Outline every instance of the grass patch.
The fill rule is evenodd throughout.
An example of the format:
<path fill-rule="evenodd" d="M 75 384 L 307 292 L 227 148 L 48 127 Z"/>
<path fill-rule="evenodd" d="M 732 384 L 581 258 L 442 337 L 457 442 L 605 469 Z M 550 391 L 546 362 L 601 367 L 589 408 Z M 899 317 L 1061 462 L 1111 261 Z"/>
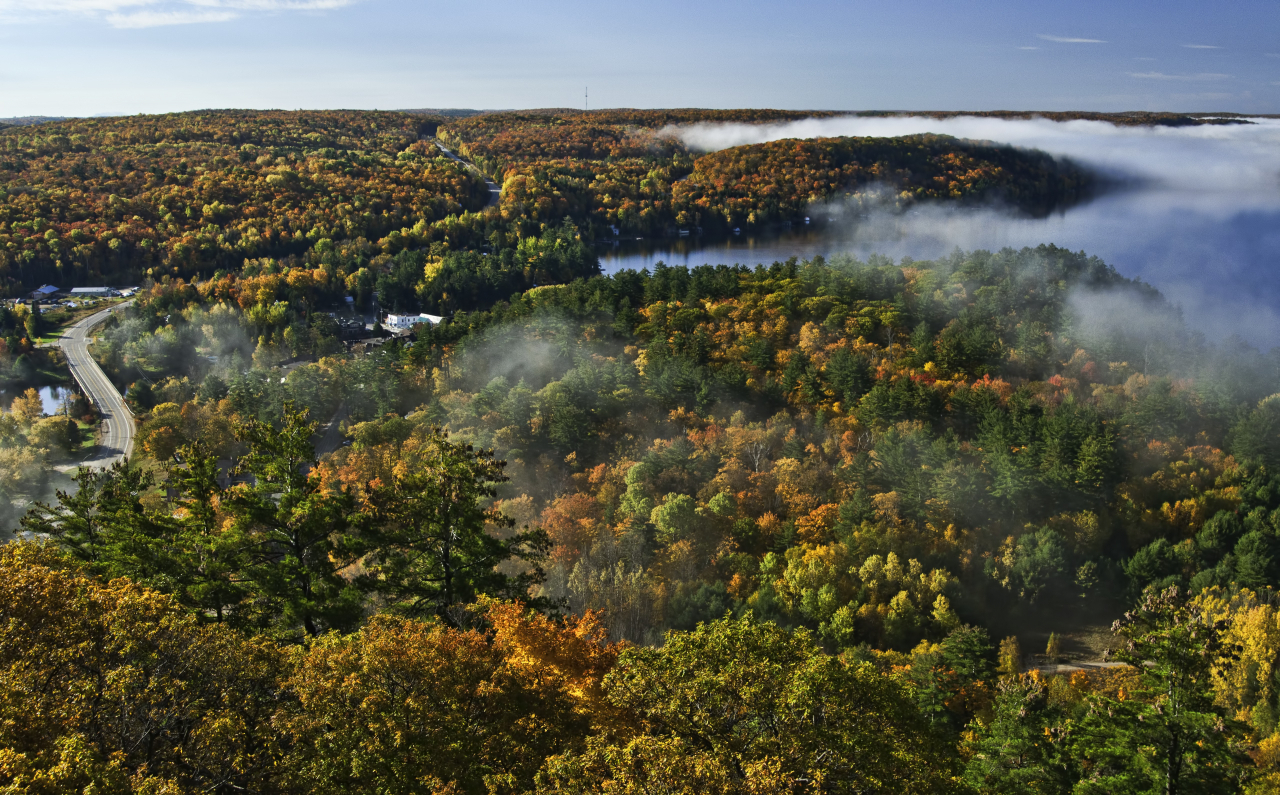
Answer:
<path fill-rule="evenodd" d="M 98 447 L 98 425 L 77 420 L 77 424 L 81 432 L 81 441 L 78 452 L 83 453 L 90 453 Z"/>
<path fill-rule="evenodd" d="M 69 328 L 84 319 L 103 310 L 123 303 L 126 299 L 117 298 L 98 301 L 91 306 L 83 306 L 72 309 L 61 309 L 43 314 L 44 320 L 54 322 L 55 327 L 38 337 L 34 342 L 41 345 L 46 345 L 54 343 L 63 336 Z"/>

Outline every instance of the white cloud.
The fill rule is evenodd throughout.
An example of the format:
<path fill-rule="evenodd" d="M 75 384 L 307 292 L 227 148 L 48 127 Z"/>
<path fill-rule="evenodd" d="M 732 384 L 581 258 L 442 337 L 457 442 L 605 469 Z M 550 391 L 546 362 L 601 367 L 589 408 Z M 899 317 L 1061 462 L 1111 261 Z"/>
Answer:
<path fill-rule="evenodd" d="M 1259 190 L 1280 201 L 1275 189 L 1276 174 L 1280 174 L 1280 119 L 1253 119 L 1256 124 L 1173 127 L 1119 127 L 1106 122 L 1079 120 L 1059 123 L 1042 119 L 1012 120 L 960 116 L 943 119 L 913 116 L 887 117 L 839 117 L 774 124 L 703 124 L 670 129 L 692 148 L 707 151 L 773 140 L 843 136 L 897 136 L 925 133 L 946 134 L 968 139 L 997 141 L 1067 156 L 1107 173 L 1175 186 L 1181 190 Z"/>
<path fill-rule="evenodd" d="M 330 10 L 345 7 L 353 4 L 358 0 L 185 0 L 190 4 L 204 7 L 225 8 L 250 11 L 305 11 Z"/>
<path fill-rule="evenodd" d="M 222 22 L 241 16 L 241 12 L 256 13 L 325 11 L 352 5 L 360 0 L 0 0 L 0 19 L 9 22 L 37 21 L 54 17 L 77 16 L 100 19 L 117 28 L 142 28 L 169 25 Z"/>
<path fill-rule="evenodd" d="M 122 9 L 150 5 L 154 4 L 155 0 L 0 0 L 0 13 L 37 14 L 61 14 L 65 13 L 82 14 L 92 14 L 118 11 Z"/>
<path fill-rule="evenodd" d="M 1128 75 L 1135 78 L 1157 80 L 1180 81 L 1211 81 L 1229 79 L 1233 75 L 1217 73 L 1203 73 L 1184 75 L 1172 74 L 1168 74 L 1160 72 L 1150 72 L 1132 73 Z"/>
<path fill-rule="evenodd" d="M 224 22 L 235 18 L 239 15 L 231 11 L 182 11 L 141 11 L 124 14 L 110 14 L 105 18 L 113 27 L 121 29 L 138 29 L 173 25 Z"/>
<path fill-rule="evenodd" d="M 1180 46 L 1185 48 L 1196 49 L 1221 49 L 1221 47 L 1215 45 L 1193 44 L 1184 44 Z"/>
<path fill-rule="evenodd" d="M 1017 48 L 1020 50 L 1036 50 L 1040 49 L 1039 47 L 1031 46 L 1021 46 Z"/>
<path fill-rule="evenodd" d="M 1106 41 L 1097 39 L 1085 38 L 1063 37 L 1044 34 L 1037 34 L 1037 37 L 1043 40 L 1060 43 L 1107 43 Z"/>

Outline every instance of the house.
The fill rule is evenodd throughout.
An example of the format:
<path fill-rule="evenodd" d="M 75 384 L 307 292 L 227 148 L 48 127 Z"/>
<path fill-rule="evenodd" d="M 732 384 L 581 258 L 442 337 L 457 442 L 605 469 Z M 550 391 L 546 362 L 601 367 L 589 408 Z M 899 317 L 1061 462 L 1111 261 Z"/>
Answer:
<path fill-rule="evenodd" d="M 368 353 L 380 347 L 386 342 L 387 338 L 381 337 L 371 337 L 348 342 L 346 343 L 348 351 L 355 353 Z"/>
<path fill-rule="evenodd" d="M 79 298 L 102 298 L 109 297 L 115 294 L 114 290 L 108 287 L 76 287 L 71 290 L 72 297 Z"/>
<path fill-rule="evenodd" d="M 398 330 L 407 330 L 418 324 L 427 323 L 434 325 L 440 323 L 444 317 L 422 313 L 417 315 L 406 315 L 388 314 L 383 324 L 384 328 L 395 331 Z"/>
<path fill-rule="evenodd" d="M 51 298 L 60 289 L 52 285 L 44 285 L 31 292 L 28 297 L 32 300 L 45 300 Z"/>

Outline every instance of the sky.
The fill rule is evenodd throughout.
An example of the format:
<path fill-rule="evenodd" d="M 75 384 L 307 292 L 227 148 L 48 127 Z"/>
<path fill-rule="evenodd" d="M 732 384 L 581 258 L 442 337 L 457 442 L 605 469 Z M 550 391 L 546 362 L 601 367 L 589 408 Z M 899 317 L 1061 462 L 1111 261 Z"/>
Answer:
<path fill-rule="evenodd" d="M 757 107 L 852 110 L 1152 110 L 1280 113 L 1280 4 L 1273 0 L 1127 2 L 1084 0 L 1041 2 L 922 0 L 871 3 L 846 0 L 601 2 L 344 0 L 0 0 L 0 117 L 34 115 L 115 115 L 213 108 L 504 108 L 581 107 L 588 87 L 591 107 Z"/>

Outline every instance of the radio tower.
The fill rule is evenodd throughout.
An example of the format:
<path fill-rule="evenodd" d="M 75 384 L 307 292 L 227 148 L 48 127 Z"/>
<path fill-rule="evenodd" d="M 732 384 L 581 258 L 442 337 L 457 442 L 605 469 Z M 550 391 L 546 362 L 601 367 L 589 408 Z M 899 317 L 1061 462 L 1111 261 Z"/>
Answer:
<path fill-rule="evenodd" d="M 588 91 L 588 87 L 584 87 L 584 112 L 588 110 L 588 97 L 589 99 Z"/>

